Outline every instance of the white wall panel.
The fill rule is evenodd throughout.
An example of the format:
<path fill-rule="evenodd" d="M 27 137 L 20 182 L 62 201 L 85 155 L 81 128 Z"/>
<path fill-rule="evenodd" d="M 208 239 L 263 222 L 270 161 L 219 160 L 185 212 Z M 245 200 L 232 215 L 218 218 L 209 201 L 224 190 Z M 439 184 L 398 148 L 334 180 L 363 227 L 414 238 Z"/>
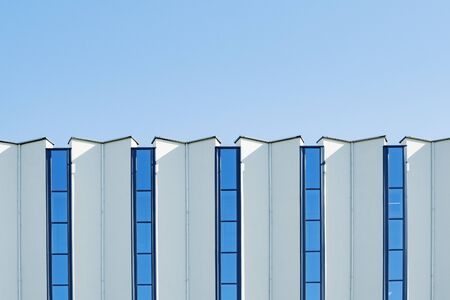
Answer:
<path fill-rule="evenodd" d="M 383 299 L 383 152 L 384 138 L 378 138 L 354 143 L 353 148 L 353 225 L 352 229 L 353 233 L 353 280 L 352 284 L 353 290 L 353 295 L 352 299 L 378 300 Z"/>
<path fill-rule="evenodd" d="M 323 138 L 321 141 L 324 147 L 324 152 L 325 168 L 324 181 L 325 247 L 325 294 L 327 300 L 335 300 L 350 299 L 351 261 L 351 154 L 351 143 L 337 140 Z"/>
<path fill-rule="evenodd" d="M 206 140 L 187 144 L 188 150 L 188 249 L 188 262 L 189 270 L 188 274 L 189 290 L 189 299 L 202 300 L 211 300 L 215 298 L 216 281 L 215 274 L 216 269 L 215 266 L 215 148 L 218 144 L 216 138 Z"/>
<path fill-rule="evenodd" d="M 101 187 L 102 181 L 102 144 L 83 140 L 71 139 L 72 157 L 72 205 L 73 209 L 72 224 L 73 230 L 72 234 L 73 242 L 73 289 L 74 299 L 97 300 L 101 299 L 101 292 L 102 244 L 101 209 L 102 191 Z M 126 198 L 120 201 L 126 202 Z"/>
<path fill-rule="evenodd" d="M 19 251 L 18 244 L 18 152 L 19 145 L 0 142 L 0 245 L 0 299 L 17 299 L 18 295 L 18 255 Z"/>
<path fill-rule="evenodd" d="M 171 300 L 175 299 L 180 300 L 186 299 L 186 207 L 185 195 L 186 191 L 186 183 L 185 179 L 186 171 L 186 153 L 185 144 L 183 143 L 161 139 L 154 140 L 156 160 L 156 259 L 157 300 Z"/>
<path fill-rule="evenodd" d="M 127 138 L 104 144 L 104 277 L 105 299 L 110 300 L 124 300 L 131 299 L 132 295 L 132 273 L 131 264 L 132 250 L 131 246 L 132 240 L 131 231 L 132 227 L 131 182 L 131 147 L 137 146 L 131 138 Z"/>
<path fill-rule="evenodd" d="M 36 141 L 21 145 L 21 179 L 20 177 L 21 185 L 20 189 L 21 193 L 21 276 L 22 300 L 47 300 L 47 215 L 46 210 L 47 206 L 46 187 L 46 147 L 51 147 L 51 145 L 46 139 Z"/>
<path fill-rule="evenodd" d="M 443 141 L 434 143 L 434 232 L 434 242 L 433 247 L 434 253 L 434 265 L 433 263 L 434 277 L 434 296 L 433 300 L 444 300 L 449 299 L 450 291 L 450 240 L 449 236 L 450 220 L 450 140 Z"/>
<path fill-rule="evenodd" d="M 271 195 L 272 219 L 271 224 L 272 240 L 271 244 L 272 250 L 272 300 L 282 300 L 287 299 L 296 300 L 300 299 L 300 147 L 301 142 L 300 138 L 296 138 L 270 144 L 271 164 Z M 262 181 L 261 187 L 264 192 L 265 186 Z"/>
<path fill-rule="evenodd" d="M 407 232 L 407 259 L 408 263 L 407 268 L 408 272 L 407 276 L 408 300 L 417 300 L 430 299 L 431 291 L 431 189 L 431 143 L 413 139 L 405 139 L 406 151 L 407 169 L 406 176 L 407 182 L 406 186 Z"/>
<path fill-rule="evenodd" d="M 260 142 L 244 138 L 240 138 L 238 144 L 241 148 L 241 203 L 242 259 L 242 300 L 269 300 L 269 257 L 270 253 L 269 246 L 269 175 L 268 144 L 264 142 Z"/>

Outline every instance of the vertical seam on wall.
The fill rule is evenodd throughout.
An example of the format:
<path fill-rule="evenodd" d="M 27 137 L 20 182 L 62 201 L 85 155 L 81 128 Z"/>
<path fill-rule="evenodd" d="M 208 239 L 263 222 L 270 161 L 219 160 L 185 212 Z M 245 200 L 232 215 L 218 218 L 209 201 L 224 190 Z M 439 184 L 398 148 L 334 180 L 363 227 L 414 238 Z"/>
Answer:
<path fill-rule="evenodd" d="M 269 299 L 272 300 L 273 298 L 273 206 L 272 183 L 272 144 L 269 143 L 268 146 L 268 182 L 269 204 Z"/>
<path fill-rule="evenodd" d="M 104 300 L 105 298 L 105 242 L 105 213 L 104 215 L 105 207 L 105 180 L 104 176 L 105 172 L 104 161 L 105 145 L 101 143 L 101 299 Z"/>
<path fill-rule="evenodd" d="M 18 300 L 22 299 L 21 287 L 22 285 L 22 278 L 21 274 L 22 268 L 21 254 L 22 256 L 21 229 L 21 145 L 17 145 L 17 202 L 17 246 L 18 250 L 17 257 L 17 281 L 18 279 L 17 286 L 17 292 Z"/>
<path fill-rule="evenodd" d="M 435 281 L 434 274 L 435 252 L 434 254 L 435 248 L 435 192 L 435 145 L 432 141 L 431 146 L 431 249 L 430 253 L 431 257 L 430 272 L 430 300 L 434 299 L 434 289 Z"/>
<path fill-rule="evenodd" d="M 185 268 L 186 285 L 185 287 L 186 299 L 188 300 L 190 298 L 189 295 L 189 145 L 185 143 L 185 212 L 186 210 L 185 219 L 186 217 L 185 224 L 185 239 L 186 237 L 185 244 L 186 249 L 185 256 L 186 261 Z"/>
<path fill-rule="evenodd" d="M 351 143 L 350 146 L 350 299 L 353 300 L 354 298 L 354 287 L 353 289 L 354 284 L 353 279 L 354 281 L 354 143 Z"/>

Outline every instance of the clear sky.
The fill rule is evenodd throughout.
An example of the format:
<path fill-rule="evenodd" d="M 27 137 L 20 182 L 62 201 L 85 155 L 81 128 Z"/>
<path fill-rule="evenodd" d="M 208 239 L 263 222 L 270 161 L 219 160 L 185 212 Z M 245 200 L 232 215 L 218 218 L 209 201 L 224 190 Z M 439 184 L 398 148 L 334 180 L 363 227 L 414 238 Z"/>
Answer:
<path fill-rule="evenodd" d="M 58 146 L 64 146 L 70 136 L 104 140 L 132 134 L 143 145 L 149 145 L 155 135 L 184 140 L 216 135 L 226 144 L 231 144 L 238 135 L 246 135 L 264 139 L 275 139 L 301 134 L 309 145 L 323 135 L 352 139 L 386 134 L 392 144 L 405 135 L 413 135 L 430 139 L 450 137 L 450 0 L 407 1 L 401 0 L 342 0 L 338 1 L 298 0 L 256 1 L 235 0 L 219 1 L 210 0 L 172 1 L 14 1 L 0 0 L 0 140 L 20 141 L 47 135 Z"/>

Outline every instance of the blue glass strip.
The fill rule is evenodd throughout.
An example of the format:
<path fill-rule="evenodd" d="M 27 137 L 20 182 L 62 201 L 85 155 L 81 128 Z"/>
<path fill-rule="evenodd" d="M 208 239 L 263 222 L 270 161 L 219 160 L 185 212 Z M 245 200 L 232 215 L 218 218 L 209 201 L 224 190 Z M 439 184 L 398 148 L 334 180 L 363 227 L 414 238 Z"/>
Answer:
<path fill-rule="evenodd" d="M 155 233 L 154 220 L 154 209 L 155 205 L 154 200 L 154 170 L 155 160 L 153 148 L 136 148 L 132 150 L 132 169 L 134 224 L 133 228 L 134 232 L 134 300 L 153 300 L 156 298 L 155 260 L 155 244 L 154 237 Z"/>
<path fill-rule="evenodd" d="M 302 221 L 302 259 L 303 271 L 302 300 L 323 300 L 323 268 L 323 254 L 322 243 L 323 239 L 322 200 L 322 147 L 301 147 L 302 169 Z"/>
<path fill-rule="evenodd" d="M 240 153 L 239 148 L 222 148 L 218 147 L 216 151 L 216 165 L 217 203 L 216 207 L 217 211 L 217 284 L 217 300 L 236 300 L 240 299 L 240 205 L 239 201 L 240 189 Z"/>

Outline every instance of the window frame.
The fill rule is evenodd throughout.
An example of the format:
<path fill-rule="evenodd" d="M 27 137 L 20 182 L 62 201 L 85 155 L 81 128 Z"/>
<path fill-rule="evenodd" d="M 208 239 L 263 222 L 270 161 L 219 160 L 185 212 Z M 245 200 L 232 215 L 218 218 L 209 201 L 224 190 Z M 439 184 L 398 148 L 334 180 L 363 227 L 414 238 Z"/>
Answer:
<path fill-rule="evenodd" d="M 47 230 L 46 243 L 47 247 L 46 251 L 47 261 L 47 299 L 52 300 L 53 298 L 53 287 L 58 286 L 68 286 L 68 299 L 73 300 L 73 263 L 72 259 L 73 248 L 72 241 L 73 237 L 72 232 L 72 182 L 71 178 L 72 172 L 72 159 L 71 148 L 47 148 L 45 153 L 46 157 L 46 232 Z M 67 271 L 68 281 L 68 285 L 57 284 L 53 284 L 53 277 L 52 268 L 53 264 L 52 241 L 52 226 L 54 222 L 52 222 L 52 194 L 56 192 L 63 192 L 67 193 L 67 222 L 62 222 L 67 224 L 67 247 L 68 267 Z M 67 186 L 66 190 L 52 190 L 52 152 L 58 152 L 56 151 L 66 152 L 67 158 L 66 172 L 67 174 Z"/>
<path fill-rule="evenodd" d="M 408 299 L 407 294 L 407 269 L 408 258 L 407 251 L 407 195 L 407 168 L 406 149 L 406 145 L 385 145 L 383 148 L 383 284 L 384 288 L 383 295 L 384 300 L 389 300 L 389 282 L 402 282 L 402 290 L 403 296 L 402 300 Z M 390 148 L 402 148 L 402 187 L 389 187 L 389 175 L 388 154 Z M 395 250 L 389 249 L 389 220 L 403 220 L 402 245 L 402 249 Z M 390 251 L 403 251 L 403 259 L 402 280 L 389 280 L 389 255 Z M 399 189 L 403 190 L 402 197 L 402 218 L 389 218 L 389 191 Z"/>
<path fill-rule="evenodd" d="M 222 224 L 221 215 L 221 191 L 236 191 L 236 223 L 237 227 L 236 232 L 236 243 L 237 271 L 236 278 L 237 300 L 241 300 L 241 286 L 242 282 L 241 273 L 242 268 L 241 255 L 241 178 L 241 149 L 237 146 L 219 146 L 215 148 L 215 192 L 216 196 L 215 203 L 215 249 L 216 271 L 215 275 L 216 279 L 216 300 L 222 300 L 221 295 L 222 288 L 221 277 L 221 269 L 222 271 L 221 262 L 221 222 Z M 220 184 L 221 182 L 221 150 L 225 150 L 228 149 L 232 149 L 236 150 L 236 189 L 222 189 Z"/>
<path fill-rule="evenodd" d="M 156 162 L 155 153 L 156 155 L 155 147 L 131 147 L 131 188 L 132 196 L 131 194 L 132 222 L 131 227 L 132 235 L 131 233 L 132 241 L 132 280 L 133 284 L 132 293 L 133 300 L 138 300 L 138 289 L 139 285 L 137 281 L 137 260 L 138 256 L 137 249 L 137 227 L 138 223 L 137 218 L 136 202 L 138 192 L 136 185 L 136 177 L 137 171 L 136 167 L 137 159 L 137 152 L 140 150 L 148 151 L 152 152 L 151 157 L 152 157 L 150 169 L 152 173 L 151 180 L 151 190 L 141 190 L 141 192 L 151 192 L 151 231 L 152 235 L 151 246 L 151 259 L 152 267 L 150 271 L 151 275 L 152 299 L 156 300 L 157 285 L 156 282 L 156 213 L 155 209 L 156 207 L 156 179 L 155 181 L 156 173 Z"/>
<path fill-rule="evenodd" d="M 320 283 L 320 299 L 325 300 L 325 228 L 324 182 L 324 168 L 325 164 L 324 155 L 324 147 L 320 145 L 316 146 L 305 146 L 302 145 L 299 152 L 300 156 L 300 252 L 300 296 L 302 300 L 308 300 L 306 297 L 306 286 L 308 282 L 306 280 L 306 252 L 320 252 Z M 320 247 L 320 251 L 306 251 L 306 221 L 306 209 L 305 211 L 306 197 L 305 195 L 307 190 L 320 190 L 320 221 Z M 305 174 L 305 149 L 319 149 L 320 153 L 320 187 L 315 189 L 313 188 L 306 188 L 305 179 L 306 178 Z"/>

